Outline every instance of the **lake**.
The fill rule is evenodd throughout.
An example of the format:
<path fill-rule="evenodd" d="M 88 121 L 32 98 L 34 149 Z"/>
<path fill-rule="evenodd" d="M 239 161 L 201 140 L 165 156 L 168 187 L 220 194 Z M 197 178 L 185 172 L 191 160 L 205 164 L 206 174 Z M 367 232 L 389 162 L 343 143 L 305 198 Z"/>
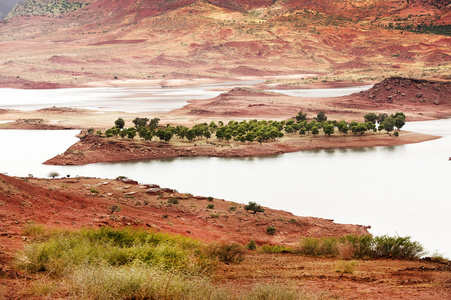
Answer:
<path fill-rule="evenodd" d="M 5 147 L 0 147 L 0 172 L 15 176 L 29 176 L 47 177 L 50 172 L 55 171 L 62 175 L 114 178 L 118 176 L 126 176 L 144 183 L 154 183 L 196 195 L 211 196 L 241 203 L 253 201 L 268 207 L 289 211 L 301 216 L 311 216 L 332 219 L 338 222 L 373 226 L 370 232 L 376 235 L 386 234 L 408 236 L 424 244 L 427 249 L 449 256 L 451 252 L 451 241 L 448 237 L 451 232 L 449 182 L 451 171 L 451 162 L 447 160 L 451 154 L 451 119 L 445 120 L 407 123 L 403 129 L 443 136 L 441 139 L 415 144 L 401 146 L 309 151 L 257 158 L 209 158 L 199 157 L 167 159 L 121 163 L 106 163 L 81 166 L 44 166 L 42 162 L 64 151 L 77 140 L 74 136 L 78 131 L 46 131 L 0 130 L 0 139 Z M 59 103 L 65 107 L 70 104 Z"/>
<path fill-rule="evenodd" d="M 63 89 L 20 89 L 0 88 L 0 109 L 35 110 L 54 106 L 107 111 L 121 111 L 133 113 L 158 112 L 167 112 L 185 106 L 189 100 L 200 100 L 213 98 L 238 86 L 252 86 L 262 81 L 237 81 L 180 87 L 142 86 L 120 87 L 67 88 Z M 274 90 L 276 92 L 294 96 L 313 97 L 334 97 L 352 94 L 373 87 L 367 86 L 327 89 L 295 90 Z"/>

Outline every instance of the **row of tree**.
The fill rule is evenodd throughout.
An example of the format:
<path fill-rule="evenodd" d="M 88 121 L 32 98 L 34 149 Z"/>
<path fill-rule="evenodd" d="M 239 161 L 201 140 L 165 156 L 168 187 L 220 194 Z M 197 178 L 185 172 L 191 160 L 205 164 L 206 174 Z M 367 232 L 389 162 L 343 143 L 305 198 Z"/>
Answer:
<path fill-rule="evenodd" d="M 371 131 L 375 132 L 385 130 L 388 134 L 396 128 L 399 130 L 405 125 L 405 116 L 403 112 L 398 112 L 393 115 L 369 113 L 364 116 L 364 122 L 359 122 L 353 121 L 349 123 L 345 121 L 328 120 L 324 112 L 320 112 L 312 120 L 308 121 L 306 114 L 301 111 L 294 118 L 284 121 L 271 121 L 253 119 L 248 121 L 245 120 L 240 122 L 231 120 L 226 125 L 223 121 L 197 124 L 190 128 L 182 125 L 172 126 L 168 124 L 164 126 L 159 125 L 160 118 L 155 118 L 151 119 L 138 117 L 133 120 L 134 127 L 125 128 L 125 122 L 122 118 L 116 119 L 114 127 L 106 130 L 105 135 L 108 137 L 119 136 L 123 138 L 127 138 L 134 139 L 136 135 L 145 140 L 151 141 L 153 137 L 157 137 L 162 141 L 169 142 L 174 136 L 178 138 L 182 141 L 186 139 L 191 142 L 197 139 L 210 139 L 214 134 L 219 141 L 224 141 L 228 142 L 232 139 L 237 142 L 249 142 L 258 141 L 260 144 L 266 141 L 273 141 L 282 137 L 286 134 L 291 135 L 298 133 L 301 135 L 310 134 L 316 136 L 322 131 L 326 135 L 334 134 L 336 129 L 345 135 L 351 132 L 354 134 L 363 134 Z"/>

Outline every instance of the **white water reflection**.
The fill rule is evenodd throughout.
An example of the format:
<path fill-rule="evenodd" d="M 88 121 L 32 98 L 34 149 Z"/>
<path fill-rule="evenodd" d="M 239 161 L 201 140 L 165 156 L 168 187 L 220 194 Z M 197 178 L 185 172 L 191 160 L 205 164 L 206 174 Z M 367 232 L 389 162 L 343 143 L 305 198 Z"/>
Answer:
<path fill-rule="evenodd" d="M 36 176 L 45 177 L 53 170 L 63 174 L 109 178 L 124 176 L 146 183 L 154 183 L 197 195 L 212 196 L 241 203 L 255 201 L 265 206 L 292 212 L 297 215 L 329 218 L 341 223 L 372 225 L 372 234 L 408 235 L 421 242 L 431 251 L 437 250 L 446 255 L 451 255 L 451 240 L 446 238 L 451 230 L 449 191 L 449 180 L 451 173 L 451 163 L 447 160 L 451 153 L 451 119 L 429 122 L 407 123 L 406 129 L 445 136 L 440 139 L 423 143 L 399 146 L 330 150 L 307 151 L 260 158 L 208 158 L 204 157 L 168 159 L 122 163 L 96 164 L 84 166 L 45 166 L 38 164 L 56 153 L 64 151 L 73 141 L 73 132 L 63 131 L 56 137 L 52 131 L 0 131 L 0 141 L 8 140 L 13 147 L 0 149 L 0 156 L 7 159 L 6 164 L 2 161 L 0 171 L 13 175 L 26 176 L 30 173 Z"/>
<path fill-rule="evenodd" d="M 354 93 L 358 93 L 358 92 L 370 89 L 374 85 L 366 85 L 364 86 L 360 86 L 340 88 L 318 89 L 304 89 L 282 90 L 269 90 L 269 91 L 286 94 L 286 95 L 298 97 L 312 97 L 316 98 L 321 97 L 338 97 L 350 95 Z"/>
<path fill-rule="evenodd" d="M 197 100 L 213 98 L 224 92 L 228 91 L 237 86 L 252 86 L 261 81 L 241 81 L 209 84 L 181 87 L 172 87 L 150 86 L 105 88 L 101 87 L 89 88 L 45 89 L 34 90 L 30 89 L 20 89 L 0 88 L 0 109 L 36 110 L 55 106 L 107 111 L 142 112 L 167 112 L 185 106 L 189 100 L 197 99 Z M 334 97 L 346 95 L 367 89 L 372 86 L 358 86 L 356 87 L 325 89 L 287 90 L 273 90 L 277 92 L 293 96 L 312 97 Z"/>
<path fill-rule="evenodd" d="M 261 82 L 259 81 L 242 81 L 238 82 L 231 82 L 208 84 L 184 87 L 163 87 L 159 86 L 117 87 L 113 88 L 109 87 L 81 88 L 51 89 L 22 89 L 0 88 L 0 108 L 16 109 L 21 110 L 35 110 L 55 106 L 108 111 L 141 112 L 167 112 L 185 106 L 189 100 L 198 99 L 207 99 L 215 97 L 221 93 L 229 90 L 236 86 L 248 86 Z"/>

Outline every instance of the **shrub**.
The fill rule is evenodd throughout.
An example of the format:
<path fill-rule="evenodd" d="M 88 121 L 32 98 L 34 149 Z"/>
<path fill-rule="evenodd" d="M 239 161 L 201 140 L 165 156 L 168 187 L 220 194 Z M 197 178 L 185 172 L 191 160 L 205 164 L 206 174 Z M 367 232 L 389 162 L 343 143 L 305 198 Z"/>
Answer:
<path fill-rule="evenodd" d="M 214 204 L 208 204 L 207 207 L 207 209 L 214 209 Z"/>
<path fill-rule="evenodd" d="M 229 209 L 231 211 L 236 211 L 236 206 L 230 206 Z"/>
<path fill-rule="evenodd" d="M 218 213 L 216 214 L 210 214 L 210 218 L 219 218 L 220 216 L 220 214 Z"/>
<path fill-rule="evenodd" d="M 320 238 L 306 237 L 301 240 L 297 248 L 297 252 L 304 255 L 319 256 L 325 256 L 334 257 L 338 254 L 338 250 L 336 246 L 337 244 L 337 239 L 332 237 L 328 238 Z"/>
<path fill-rule="evenodd" d="M 418 258 L 425 253 L 423 247 L 420 243 L 410 240 L 410 237 L 392 237 L 385 235 L 383 236 L 379 236 L 374 238 L 374 251 L 376 257 L 385 257 L 405 259 L 409 259 Z"/>
<path fill-rule="evenodd" d="M 59 173 L 57 172 L 50 172 L 48 176 L 48 177 L 52 177 L 54 180 L 54 178 L 59 176 Z"/>
<path fill-rule="evenodd" d="M 340 243 L 339 248 L 340 256 L 344 256 L 341 258 L 346 259 L 354 258 L 365 259 L 372 258 L 374 254 L 373 247 L 373 239 L 371 235 L 364 235 L 360 236 L 352 235 L 347 235 L 339 238 Z"/>
<path fill-rule="evenodd" d="M 99 266 L 103 265 L 114 266 L 130 265 L 134 262 L 141 262 L 149 266 L 186 273 L 202 274 L 211 270 L 214 266 L 214 261 L 205 257 L 203 247 L 200 242 L 181 236 L 172 236 L 165 234 L 147 232 L 143 230 L 131 229 L 116 229 L 104 227 L 98 230 L 86 229 L 75 231 L 65 231 L 55 232 L 44 241 L 27 245 L 26 249 L 17 256 L 16 262 L 19 267 L 32 271 L 43 272 L 43 271 L 62 276 L 70 274 L 72 270 L 85 265 Z"/>
<path fill-rule="evenodd" d="M 337 261 L 335 268 L 335 271 L 344 274 L 342 273 L 352 274 L 354 271 L 357 264 L 357 262 L 355 261 Z"/>
<path fill-rule="evenodd" d="M 98 194 L 99 193 L 98 189 L 97 191 L 95 187 L 91 187 L 90 190 L 91 193 L 94 194 Z"/>
<path fill-rule="evenodd" d="M 178 204 L 179 202 L 179 200 L 178 199 L 170 198 L 168 201 L 168 203 L 174 204 Z"/>
<path fill-rule="evenodd" d="M 250 201 L 247 206 L 246 204 L 244 207 L 245 210 L 250 210 L 254 212 L 254 214 L 258 212 L 263 212 L 266 210 L 263 207 L 255 202 Z"/>
<path fill-rule="evenodd" d="M 246 249 L 251 250 L 256 250 L 257 248 L 257 246 L 255 240 L 250 240 L 250 242 L 246 245 Z"/>
<path fill-rule="evenodd" d="M 122 209 L 122 207 L 118 204 L 114 205 L 112 205 L 107 208 L 112 212 L 109 213 L 113 214 L 115 212 L 120 212 Z"/>
<path fill-rule="evenodd" d="M 210 255 L 217 258 L 220 262 L 229 263 L 239 263 L 243 261 L 245 256 L 245 251 L 243 246 L 239 244 L 235 243 L 211 243 L 210 246 Z"/>
<path fill-rule="evenodd" d="M 33 222 L 29 222 L 24 225 L 23 231 L 22 231 L 24 235 L 29 237 L 33 239 L 39 239 L 44 236 L 45 236 L 45 229 L 43 225 L 37 225 Z"/>
<path fill-rule="evenodd" d="M 293 249 L 282 245 L 275 245 L 263 244 L 259 249 L 260 252 L 267 253 L 277 253 L 288 252 L 292 253 L 293 251 Z"/>
<path fill-rule="evenodd" d="M 276 228 L 271 226 L 266 228 L 266 233 L 270 235 L 274 235 L 276 232 Z"/>
<path fill-rule="evenodd" d="M 208 199 L 208 201 L 213 201 L 214 198 L 210 196 L 206 199 Z"/>

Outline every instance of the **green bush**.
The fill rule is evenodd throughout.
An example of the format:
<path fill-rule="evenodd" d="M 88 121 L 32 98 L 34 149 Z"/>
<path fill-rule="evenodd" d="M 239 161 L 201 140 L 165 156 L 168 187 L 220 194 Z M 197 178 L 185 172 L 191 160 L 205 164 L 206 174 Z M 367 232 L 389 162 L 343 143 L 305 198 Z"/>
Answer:
<path fill-rule="evenodd" d="M 251 250 L 256 250 L 257 248 L 257 246 L 255 240 L 251 240 L 246 246 L 246 249 Z"/>
<path fill-rule="evenodd" d="M 271 226 L 266 228 L 266 233 L 270 235 L 274 235 L 276 232 L 276 228 Z"/>
<path fill-rule="evenodd" d="M 421 243 L 411 241 L 409 237 L 391 237 L 386 235 L 382 236 L 373 237 L 369 235 L 363 236 L 348 235 L 338 238 L 331 237 L 329 238 L 316 238 L 310 237 L 302 239 L 297 247 L 296 252 L 303 255 L 322 256 L 336 257 L 339 256 L 344 259 L 369 259 L 382 257 L 404 259 L 412 259 L 421 257 L 425 253 Z"/>
<path fill-rule="evenodd" d="M 347 235 L 339 238 L 339 242 L 341 245 L 348 246 L 352 249 L 352 253 L 348 259 L 352 258 L 359 259 L 367 259 L 372 258 L 374 254 L 373 249 L 373 240 L 372 236 L 368 235 L 357 236 L 355 235 Z"/>
<path fill-rule="evenodd" d="M 303 238 L 297 248 L 297 252 L 304 255 L 316 256 L 320 256 L 335 257 L 338 253 L 337 243 L 337 239 L 332 237 L 330 238 L 320 238 L 306 237 L 308 238 Z"/>
<path fill-rule="evenodd" d="M 207 209 L 214 209 L 214 204 L 208 204 L 207 207 Z"/>
<path fill-rule="evenodd" d="M 238 289 L 232 292 L 229 287 L 219 287 L 211 283 L 211 279 L 207 276 L 215 267 L 218 260 L 228 263 L 237 263 L 242 261 L 246 252 L 243 246 L 235 244 L 214 243 L 208 246 L 190 238 L 127 228 L 119 229 L 105 227 L 100 229 L 85 229 L 72 231 L 62 230 L 51 230 L 30 224 L 24 233 L 39 236 L 40 241 L 33 241 L 14 257 L 16 266 L 32 272 L 44 272 L 32 291 L 36 295 L 52 298 L 59 298 L 63 295 L 68 298 L 79 299 L 184 299 L 188 300 L 207 299 L 241 300 L 273 299 L 277 300 L 312 299 L 295 285 L 281 284 L 275 282 L 259 284 L 249 288 Z"/>
<path fill-rule="evenodd" d="M 200 273 L 210 270 L 215 265 L 211 259 L 205 259 L 204 251 L 201 243 L 191 239 L 179 236 L 172 236 L 165 234 L 147 232 L 143 230 L 102 228 L 98 230 L 82 230 L 73 232 L 65 231 L 52 234 L 45 241 L 28 245 L 24 251 L 19 254 L 16 260 L 19 267 L 29 270 L 40 272 L 44 271 L 62 275 L 66 274 L 76 267 L 88 263 L 95 266 L 102 264 L 114 266 L 128 265 L 134 261 L 139 261 L 150 266 L 190 273 Z"/>
<path fill-rule="evenodd" d="M 213 243 L 209 245 L 210 251 L 212 257 L 217 257 L 220 262 L 229 263 L 239 263 L 243 261 L 246 253 L 244 248 L 242 245 L 235 243 Z"/>
<path fill-rule="evenodd" d="M 178 199 L 170 198 L 168 201 L 168 203 L 174 204 L 178 204 L 179 202 L 179 200 Z"/>
<path fill-rule="evenodd" d="M 343 274 L 344 273 L 350 274 L 354 273 L 357 262 L 355 261 L 341 261 L 341 260 L 336 262 L 335 271 Z"/>
<path fill-rule="evenodd" d="M 293 252 L 293 249 L 285 246 L 279 245 L 275 245 L 263 244 L 259 249 L 260 252 L 267 253 L 274 253 L 289 252 Z"/>
<path fill-rule="evenodd" d="M 374 257 L 385 257 L 392 258 L 409 259 L 418 258 L 425 253 L 423 246 L 420 243 L 410 240 L 410 237 L 392 237 L 386 235 L 382 236 L 378 236 L 374 238 Z"/>
<path fill-rule="evenodd" d="M 97 191 L 95 187 L 91 187 L 90 190 L 91 193 L 94 194 L 98 194 L 99 193 L 98 189 Z"/>

